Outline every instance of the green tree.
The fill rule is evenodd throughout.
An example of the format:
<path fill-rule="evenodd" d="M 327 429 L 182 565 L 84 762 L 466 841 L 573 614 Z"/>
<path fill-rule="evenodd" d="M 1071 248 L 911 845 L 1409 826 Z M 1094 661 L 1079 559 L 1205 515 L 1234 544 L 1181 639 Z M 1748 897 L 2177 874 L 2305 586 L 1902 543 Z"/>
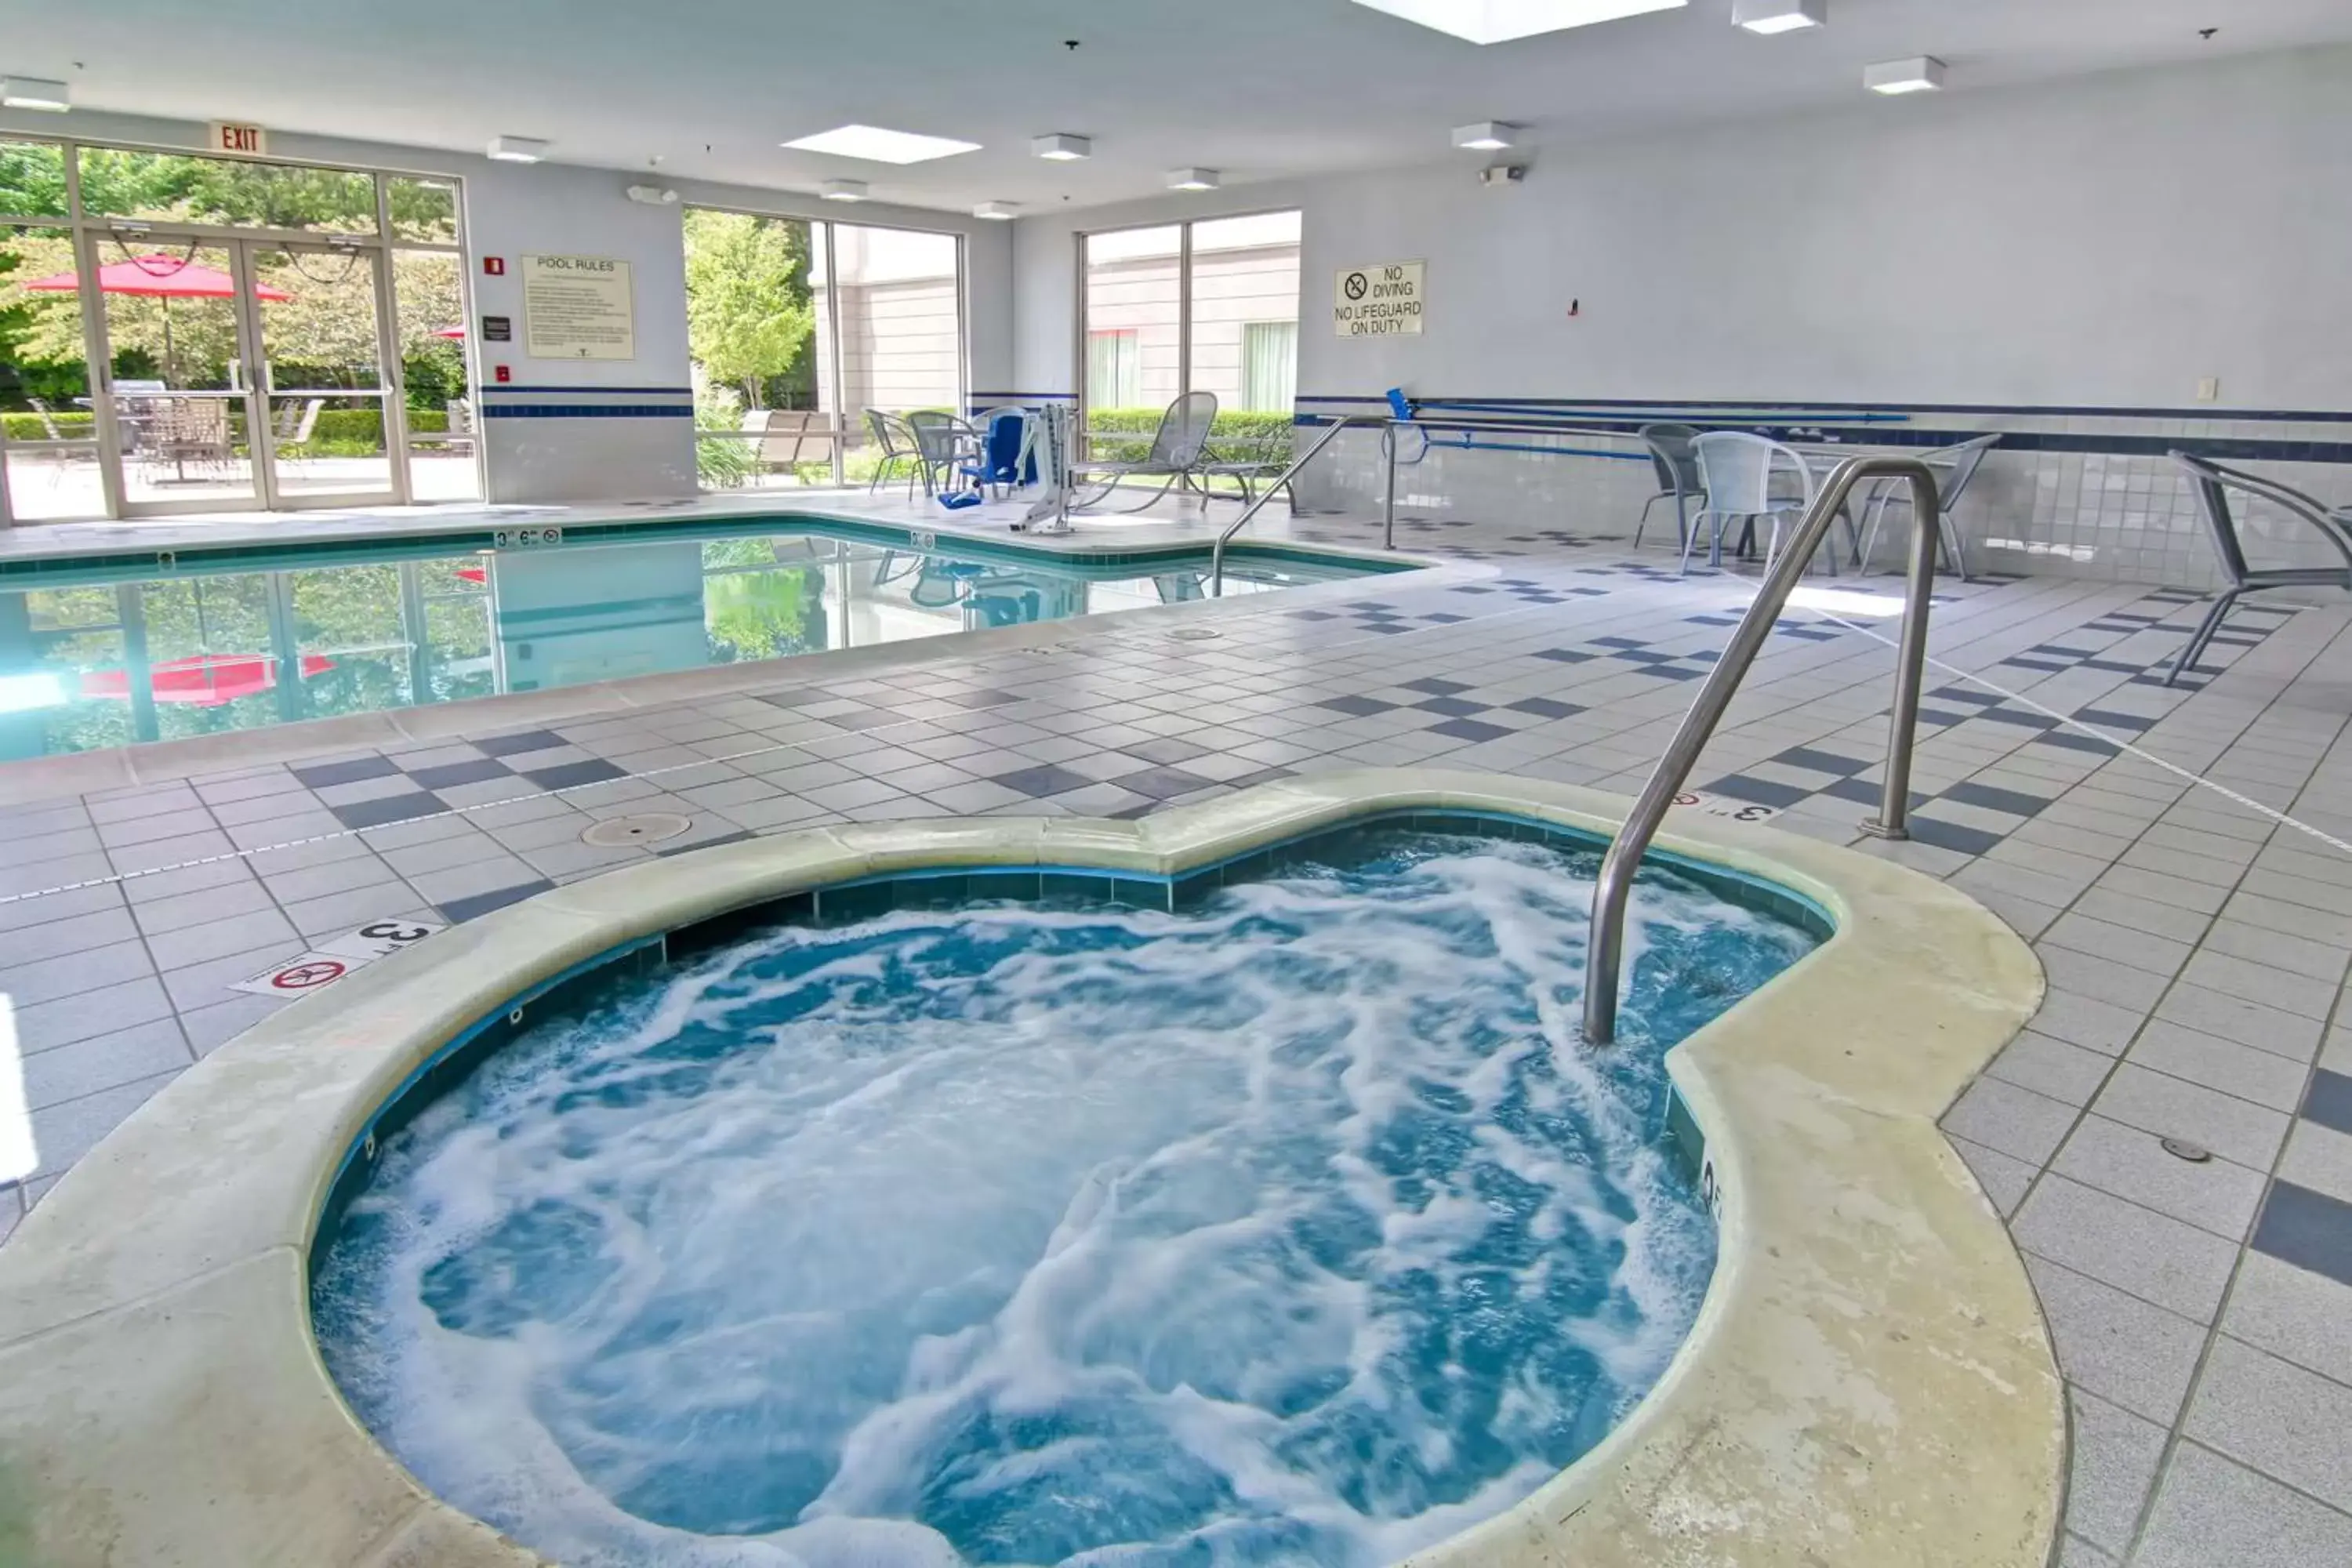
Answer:
<path fill-rule="evenodd" d="M 814 314 L 808 280 L 808 226 L 803 223 L 698 209 L 686 212 L 686 267 L 690 352 L 709 381 L 740 387 L 751 408 L 765 406 L 767 383 L 791 374 L 808 352 L 814 331 Z"/>

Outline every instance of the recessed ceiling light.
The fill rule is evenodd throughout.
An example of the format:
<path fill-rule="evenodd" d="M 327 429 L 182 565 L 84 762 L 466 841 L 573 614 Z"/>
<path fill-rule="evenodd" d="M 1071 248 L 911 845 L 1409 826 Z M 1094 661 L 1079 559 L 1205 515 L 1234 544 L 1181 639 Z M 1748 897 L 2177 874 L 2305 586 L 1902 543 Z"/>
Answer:
<path fill-rule="evenodd" d="M 1735 24 L 1756 34 L 1769 35 L 1824 26 L 1827 21 L 1827 0 L 1735 0 L 1733 17 Z"/>
<path fill-rule="evenodd" d="M 1687 0 L 1355 0 L 1359 4 L 1482 46 L 1686 5 Z"/>
<path fill-rule="evenodd" d="M 7 77 L 0 79 L 0 106 L 26 110 L 62 112 L 69 110 L 69 89 L 66 82 L 38 79 Z"/>
<path fill-rule="evenodd" d="M 980 203 L 974 209 L 974 216 L 982 219 L 1003 221 L 1016 218 L 1020 210 L 1017 204 L 1000 201 Z"/>
<path fill-rule="evenodd" d="M 1459 149 L 1495 151 L 1507 149 L 1514 145 L 1514 133 L 1518 127 L 1502 122 L 1489 121 L 1456 127 L 1452 132 L 1453 145 Z"/>
<path fill-rule="evenodd" d="M 978 150 L 980 143 L 947 138 L 899 132 L 860 124 L 852 124 L 782 143 L 785 149 L 820 153 L 901 165 L 914 163 Z"/>
<path fill-rule="evenodd" d="M 1166 176 L 1167 188 L 1179 191 L 1204 191 L 1217 189 L 1220 184 L 1220 176 L 1216 171 L 1203 168 L 1181 168 L 1169 171 Z"/>
<path fill-rule="evenodd" d="M 849 179 L 835 179 L 824 182 L 819 188 L 820 198 L 829 201 L 850 203 L 862 202 L 869 199 L 869 186 L 866 182 Z"/>
<path fill-rule="evenodd" d="M 1076 161 L 1088 158 L 1091 154 L 1091 142 L 1088 137 L 1066 133 L 1053 133 L 1036 137 L 1032 141 L 1031 151 L 1034 156 L 1051 161 Z"/>
<path fill-rule="evenodd" d="M 1886 96 L 1938 90 L 1943 85 L 1946 68 L 1944 62 L 1932 57 L 1923 56 L 1870 65 L 1865 68 L 1864 83 L 1871 90 Z"/>
<path fill-rule="evenodd" d="M 549 142 L 543 140 L 515 136 L 499 136 L 492 140 L 488 146 L 487 154 L 492 160 L 520 163 L 537 163 L 543 159 L 550 146 Z"/>

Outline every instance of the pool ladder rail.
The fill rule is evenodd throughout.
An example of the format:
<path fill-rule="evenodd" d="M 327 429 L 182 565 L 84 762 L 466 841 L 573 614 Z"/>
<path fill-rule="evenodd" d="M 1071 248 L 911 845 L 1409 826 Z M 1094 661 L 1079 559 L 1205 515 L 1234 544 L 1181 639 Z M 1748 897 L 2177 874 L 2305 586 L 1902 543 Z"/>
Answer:
<path fill-rule="evenodd" d="M 1911 762 L 1920 696 L 1938 542 L 1938 495 L 1931 469 L 1917 458 L 1882 455 L 1852 457 L 1838 464 L 1760 583 L 1755 597 L 1704 683 L 1604 857 L 1593 896 L 1582 1026 L 1588 1045 L 1607 1045 L 1614 1041 L 1627 905 L 1639 863 L 1801 577 L 1856 484 L 1866 479 L 1904 479 L 1912 487 L 1914 527 L 1890 719 L 1885 778 L 1879 814 L 1861 824 L 1865 832 L 1887 839 L 1906 839 Z"/>

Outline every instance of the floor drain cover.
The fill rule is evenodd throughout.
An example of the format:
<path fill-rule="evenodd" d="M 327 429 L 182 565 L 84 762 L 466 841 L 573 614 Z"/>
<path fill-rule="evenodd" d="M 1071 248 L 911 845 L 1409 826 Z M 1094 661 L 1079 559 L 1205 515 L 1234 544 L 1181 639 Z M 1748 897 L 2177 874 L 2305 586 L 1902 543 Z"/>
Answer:
<path fill-rule="evenodd" d="M 668 813 L 649 813 L 607 819 L 594 823 L 580 836 L 583 843 L 602 847 L 617 847 L 662 841 L 682 835 L 693 826 L 690 817 Z"/>
<path fill-rule="evenodd" d="M 2160 1140 L 2161 1146 L 2168 1154 L 2191 1163 L 2207 1163 L 2212 1158 L 2210 1152 L 2197 1144 L 2173 1137 L 2165 1137 Z"/>
<path fill-rule="evenodd" d="M 1173 631 L 1169 634 L 1171 638 L 1181 640 L 1207 640 L 1220 637 L 1222 634 L 1216 630 L 1205 628 L 1183 628 Z"/>

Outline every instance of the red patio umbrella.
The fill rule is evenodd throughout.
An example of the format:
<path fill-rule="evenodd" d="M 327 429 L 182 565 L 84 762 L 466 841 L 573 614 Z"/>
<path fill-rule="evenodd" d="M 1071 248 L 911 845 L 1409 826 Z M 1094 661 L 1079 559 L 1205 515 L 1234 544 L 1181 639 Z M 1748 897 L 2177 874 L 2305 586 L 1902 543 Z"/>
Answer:
<path fill-rule="evenodd" d="M 153 665 L 150 673 L 154 700 L 210 708 L 275 688 L 277 661 L 269 656 L 256 654 L 205 654 Z M 127 699 L 130 694 L 128 671 L 113 669 L 85 672 L 79 682 L 81 696 Z M 335 668 L 333 659 L 308 654 L 299 658 L 300 675 L 307 679 Z"/>
<path fill-rule="evenodd" d="M 455 341 L 462 341 L 467 335 L 464 326 L 452 326 L 436 330 L 431 335 L 440 338 Z"/>
<path fill-rule="evenodd" d="M 158 252 L 104 265 L 99 270 L 99 287 L 102 293 L 158 298 L 163 300 L 163 334 L 167 380 L 174 380 L 169 300 L 183 298 L 234 298 L 236 292 L 233 279 L 226 272 L 182 258 Z M 22 283 L 26 291 L 78 292 L 81 285 L 77 272 L 70 270 Z M 254 296 L 265 301 L 284 302 L 295 298 L 286 291 L 257 282 Z"/>
<path fill-rule="evenodd" d="M 219 269 L 165 254 L 152 253 L 105 265 L 99 269 L 99 287 L 102 292 L 163 298 L 231 298 L 236 293 L 232 278 Z M 20 284 L 27 291 L 77 292 L 80 286 L 78 273 L 69 270 Z M 265 284 L 256 284 L 255 298 L 268 301 L 290 301 L 293 295 Z"/>

